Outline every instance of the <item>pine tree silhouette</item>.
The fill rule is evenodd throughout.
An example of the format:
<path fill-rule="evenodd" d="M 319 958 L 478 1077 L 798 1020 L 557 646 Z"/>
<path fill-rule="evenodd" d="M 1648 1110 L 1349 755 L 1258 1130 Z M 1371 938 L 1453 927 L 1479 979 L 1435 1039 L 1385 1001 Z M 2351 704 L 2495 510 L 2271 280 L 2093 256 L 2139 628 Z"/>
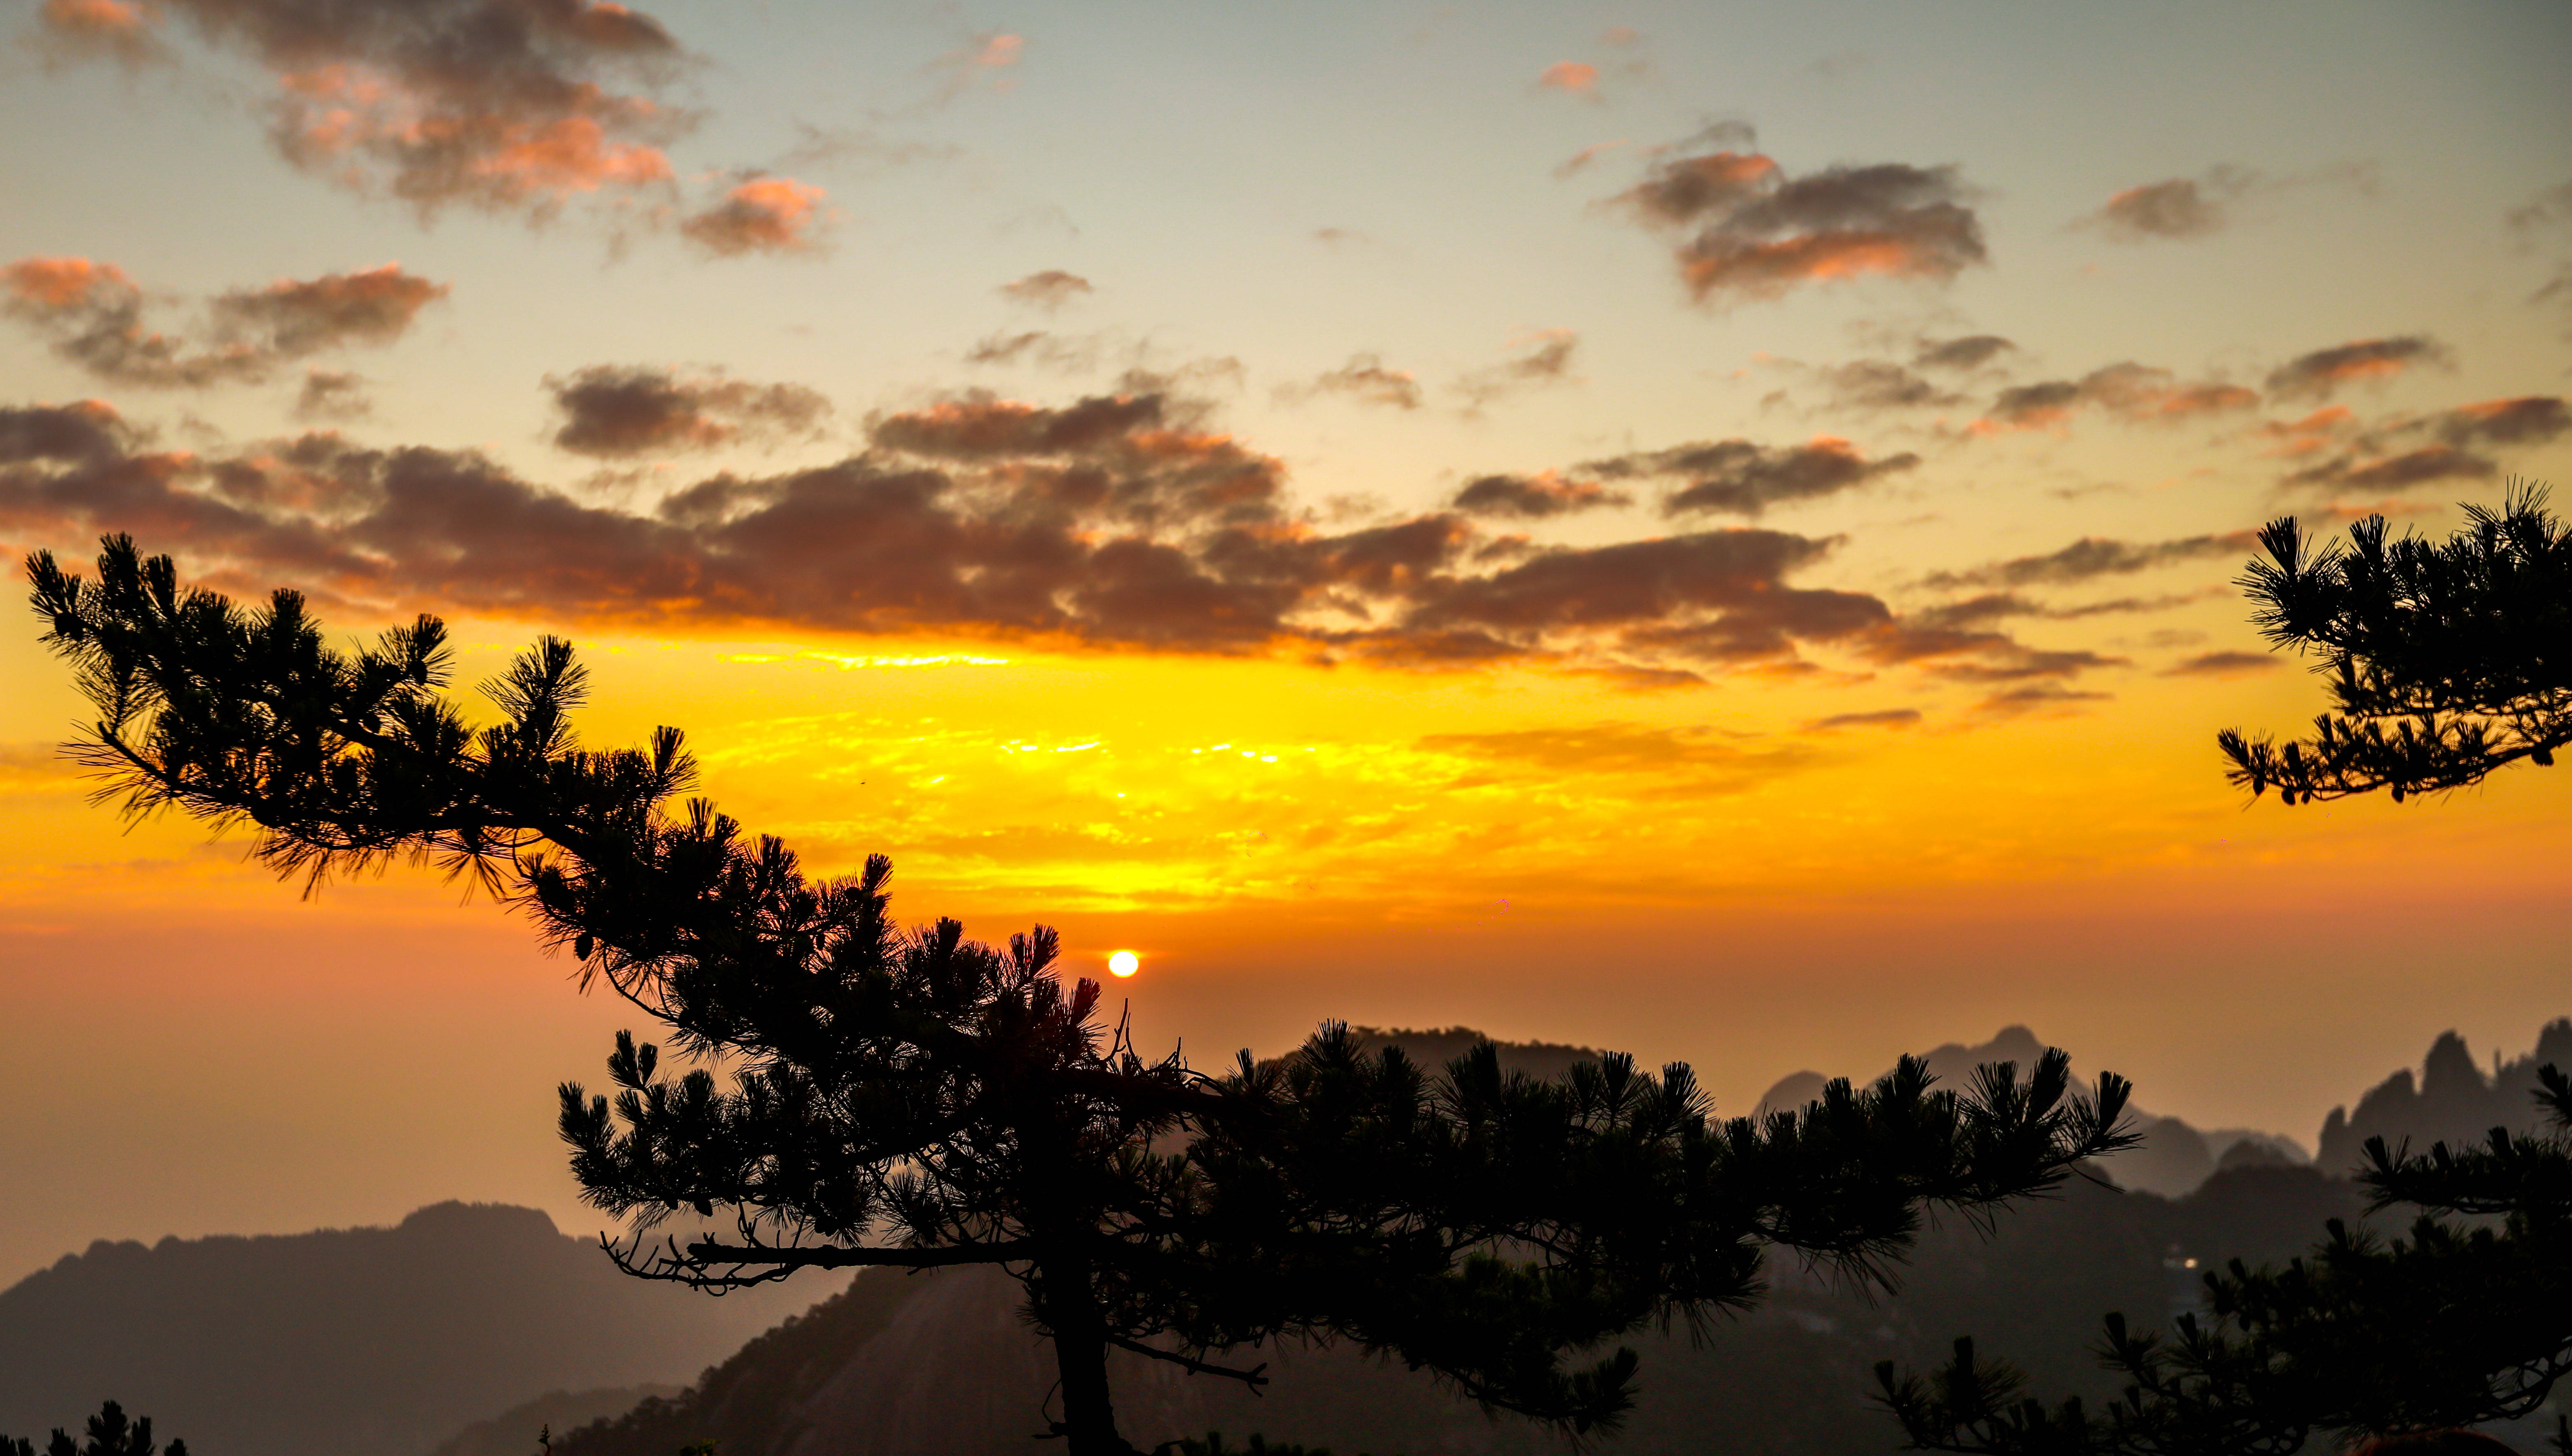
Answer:
<path fill-rule="evenodd" d="M 2359 1173 L 2374 1212 L 2405 1205 L 2422 1210 L 2406 1237 L 2379 1239 L 2333 1220 L 2311 1253 L 2281 1269 L 2231 1266 L 2206 1275 L 2207 1318 L 2180 1315 L 2170 1336 L 2135 1330 L 2111 1313 L 2102 1359 L 2128 1386 L 2104 1411 L 2034 1399 L 2009 1366 L 1977 1360 L 1971 1339 L 1959 1339 L 1952 1362 L 1924 1378 L 1878 1366 L 1882 1397 L 1916 1449 L 2014 1456 L 2219 1456 L 2299 1451 L 2316 1432 L 2375 1435 L 2448 1430 L 2535 1413 L 2572 1365 L 2572 1078 L 2548 1064 L 2533 1095 L 2552 1132 L 2527 1139 L 2495 1127 L 2481 1144 L 2435 1144 L 2422 1155 L 2369 1138 Z M 2544 765 L 2572 734 L 2572 536 L 2546 513 L 2541 490 L 2518 487 L 2500 515 L 2469 507 L 2469 525 L 2444 547 L 2408 540 L 2387 545 L 2380 516 L 2353 528 L 2354 549 L 2307 556 L 2290 518 L 2262 533 L 2274 565 L 2254 563 L 2243 580 L 2274 641 L 2319 645 L 2330 655 L 2340 713 L 2321 718 L 2315 739 L 2283 748 L 2225 732 L 2234 781 L 2297 802 L 2389 787 L 2395 795 L 2466 784 L 2519 757 Z M 2554 1442 L 2561 1456 L 2572 1456 L 2572 1424 Z"/>
<path fill-rule="evenodd" d="M 2273 786 L 2287 805 L 2388 788 L 2394 798 L 2469 785 L 2512 760 L 2550 766 L 2556 749 L 2572 742 L 2572 533 L 2546 511 L 2544 489 L 2521 484 L 2498 513 L 2468 504 L 2468 524 L 2442 545 L 2411 537 L 2390 541 L 2381 515 L 2352 526 L 2349 545 L 2310 551 L 2292 516 L 2272 522 L 2259 535 L 2270 561 L 2251 563 L 2240 583 L 2260 607 L 2253 620 L 2275 646 L 2319 652 L 2331 676 L 2335 711 L 2316 718 L 2313 737 L 2283 744 L 2226 729 L 2218 740 L 2234 764 L 2228 776 L 2256 795 Z"/>
<path fill-rule="evenodd" d="M 882 855 L 849 878 L 813 880 L 781 840 L 752 836 L 689 789 L 695 769 L 673 728 L 639 751 L 583 748 L 570 726 L 585 684 L 569 644 L 547 637 L 484 690 L 502 721 L 477 730 L 448 696 L 444 627 L 427 616 L 349 654 L 330 650 L 294 592 L 247 613 L 112 537 L 91 580 L 31 557 L 34 602 L 100 716 L 76 750 L 141 814 L 168 807 L 255 831 L 257 856 L 308 885 L 402 858 L 435 863 L 531 913 L 545 939 L 658 1023 L 680 1056 L 724 1061 L 667 1076 L 658 1046 L 621 1032 L 608 1062 L 612 1096 L 562 1087 L 558 1122 L 585 1198 L 634 1229 L 601 1243 L 628 1272 L 720 1291 L 820 1267 L 997 1264 L 1020 1282 L 1060 1369 L 1058 1433 L 1073 1456 L 1125 1456 L 1105 1364 L 1110 1348 L 1257 1385 L 1264 1369 L 1212 1357 L 1275 1339 L 1346 1340 L 1433 1372 L 1486 1404 L 1586 1432 L 1611 1425 L 1631 1403 L 1636 1355 L 1603 1343 L 1653 1318 L 1695 1319 L 1755 1302 L 1769 1247 L 1882 1281 L 1933 1207 L 1976 1216 L 2059 1186 L 2082 1160 L 2129 1146 L 2120 1078 L 2076 1094 L 2062 1053 L 1983 1069 L 1964 1095 L 1937 1088 L 1916 1060 L 1864 1092 L 1839 1082 L 1805 1111 L 1718 1124 L 1684 1064 L 1650 1074 L 1613 1055 L 1551 1082 L 1504 1074 L 1488 1042 L 1432 1073 L 1329 1022 L 1294 1056 L 1209 1073 L 1136 1052 L 1125 1024 L 1102 1025 L 1098 984 L 1055 975 L 1056 934 L 1040 925 L 997 947 L 966 940 L 957 921 L 898 931 Z M 682 1213 L 731 1226 L 651 1240 L 653 1226 Z"/>
<path fill-rule="evenodd" d="M 150 1417 L 129 1420 L 118 1401 L 108 1400 L 87 1421 L 84 1439 L 77 1441 L 63 1428 L 54 1428 L 42 1456 L 157 1456 Z M 0 1456 L 38 1456 L 32 1439 L 0 1436 Z M 172 1439 L 162 1456 L 189 1456 L 185 1441 Z"/>

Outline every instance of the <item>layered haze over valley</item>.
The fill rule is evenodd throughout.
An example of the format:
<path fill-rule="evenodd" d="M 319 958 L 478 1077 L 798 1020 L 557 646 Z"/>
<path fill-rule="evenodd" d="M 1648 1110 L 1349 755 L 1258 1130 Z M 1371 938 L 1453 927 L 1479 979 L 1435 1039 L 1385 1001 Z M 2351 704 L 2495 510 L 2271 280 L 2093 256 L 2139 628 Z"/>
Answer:
<path fill-rule="evenodd" d="M 113 1390 L 206 1456 L 524 1456 L 541 1426 L 565 1456 L 659 1456 L 698 1441 L 781 1456 L 992 1456 L 1024 1449 L 1053 1380 L 1049 1355 L 1018 1313 L 1019 1289 L 996 1271 L 818 1273 L 719 1299 L 619 1275 L 593 1241 L 566 1237 L 535 1210 L 447 1203 L 419 1210 L 392 1227 L 92 1245 L 0 1291 L 0 1431 L 38 1430 L 67 1419 L 63 1391 Z M 2145 1118 L 2146 1146 L 1986 1233 L 1967 1225 L 1932 1230 L 1893 1294 L 1869 1297 L 1783 1261 L 1769 1268 L 1777 1297 L 1754 1312 L 1715 1321 L 1700 1344 L 1682 1334 L 1641 1337 L 1651 1375 L 1630 1427 L 1599 1448 L 1609 1452 L 1892 1452 L 1895 1429 L 1866 1399 L 1873 1360 L 1917 1361 L 1966 1331 L 2062 1390 L 2100 1387 L 2082 1353 L 2110 1308 L 2147 1320 L 2198 1307 L 2198 1270 L 2235 1256 L 2268 1262 L 2302 1252 L 2325 1217 L 2363 1218 L 2346 1158 L 2314 1165 L 2285 1134 L 2196 1131 L 2175 1118 Z M 1337 1349 L 1288 1344 L 1260 1351 L 1276 1378 L 1261 1396 L 1120 1356 L 1119 1407 L 1144 1443 L 1212 1429 L 1416 1456 L 1496 1456 L 1558 1449 L 1543 1432 L 1489 1417 L 1421 1375 Z M 2531 1053 L 2482 1066 L 2454 1034 L 2328 1116 L 2324 1147 L 2373 1136 L 2417 1145 L 2531 1128 L 2536 1065 L 2572 1062 L 2572 1017 L 2545 1025 Z M 1948 1044 L 1922 1054 L 1944 1076 L 2042 1050 L 2026 1027 L 1976 1045 Z M 1369 1031 L 1366 1038 L 1433 1067 L 1467 1050 L 1474 1033 Z M 1565 1044 L 1504 1044 L 1508 1069 L 1556 1077 L 1593 1054 Z M 1805 1094 L 1801 1075 L 1781 1080 L 1768 1107 Z"/>

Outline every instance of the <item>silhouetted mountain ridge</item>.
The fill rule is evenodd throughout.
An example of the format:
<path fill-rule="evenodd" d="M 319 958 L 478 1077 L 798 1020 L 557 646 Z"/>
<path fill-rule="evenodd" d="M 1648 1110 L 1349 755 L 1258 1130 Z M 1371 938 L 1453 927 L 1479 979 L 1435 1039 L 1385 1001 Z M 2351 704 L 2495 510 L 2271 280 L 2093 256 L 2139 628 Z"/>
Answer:
<path fill-rule="evenodd" d="M 2452 1029 L 2436 1039 L 2426 1055 L 2417 1081 L 2406 1067 L 2358 1098 L 2354 1113 L 2335 1106 L 2319 1134 L 2318 1162 L 2338 1172 L 2358 1166 L 2366 1140 L 2381 1136 L 2392 1146 L 2408 1141 L 2416 1152 L 2433 1143 L 2480 1143 L 2497 1126 L 2522 1134 L 2539 1128 L 2541 1120 L 2532 1098 L 2539 1068 L 2550 1063 L 2572 1072 L 2572 1018 L 2558 1018 L 2541 1029 L 2535 1048 L 2521 1059 L 2496 1065 L 2488 1078 L 2478 1066 L 2463 1038 Z"/>
<path fill-rule="evenodd" d="M 2103 1161 L 2104 1171 L 2122 1187 L 2177 1198 L 2196 1189 L 2229 1162 L 2300 1165 L 2311 1161 L 2296 1141 L 2283 1135 L 2247 1129 L 2199 1130 L 2177 1117 L 2155 1116 L 2138 1108 L 2131 1114 L 2143 1144 L 2130 1152 Z M 2031 1067 L 2047 1046 L 2027 1026 L 2011 1024 L 1983 1045 L 1947 1043 L 1921 1055 L 1931 1074 L 1949 1087 L 1968 1087 L 1975 1069 L 1987 1063 L 2015 1063 L 2023 1069 Z M 1806 1071 L 1788 1075 L 1770 1088 L 1757 1105 L 1757 1115 L 1799 1108 L 1819 1098 L 1828 1079 L 1822 1073 Z"/>
<path fill-rule="evenodd" d="M 821 1294 L 829 1283 L 717 1301 L 621 1275 L 591 1241 L 564 1236 L 540 1210 L 450 1202 L 416 1211 L 397 1225 L 272 1235 L 96 1242 L 0 1292 L 0 1431 L 41 1431 L 74 1422 L 111 1396 L 187 1440 L 194 1456 L 417 1456 L 464 1425 L 547 1392 L 678 1382 Z"/>

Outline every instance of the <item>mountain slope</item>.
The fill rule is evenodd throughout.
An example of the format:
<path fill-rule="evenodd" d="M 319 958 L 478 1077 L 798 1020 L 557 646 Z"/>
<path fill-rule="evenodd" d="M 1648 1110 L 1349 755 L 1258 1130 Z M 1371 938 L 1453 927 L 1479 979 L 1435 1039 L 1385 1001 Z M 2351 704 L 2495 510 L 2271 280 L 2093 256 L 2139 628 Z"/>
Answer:
<path fill-rule="evenodd" d="M 562 1235 L 540 1211 L 447 1203 L 415 1212 L 395 1227 L 94 1244 L 0 1292 L 0 1432 L 36 1432 L 77 1423 L 105 1397 L 154 1416 L 157 1429 L 185 1438 L 195 1456 L 416 1456 L 461 1427 L 547 1392 L 680 1381 L 829 1288 L 823 1284 L 721 1300 L 621 1275 L 592 1243 Z"/>

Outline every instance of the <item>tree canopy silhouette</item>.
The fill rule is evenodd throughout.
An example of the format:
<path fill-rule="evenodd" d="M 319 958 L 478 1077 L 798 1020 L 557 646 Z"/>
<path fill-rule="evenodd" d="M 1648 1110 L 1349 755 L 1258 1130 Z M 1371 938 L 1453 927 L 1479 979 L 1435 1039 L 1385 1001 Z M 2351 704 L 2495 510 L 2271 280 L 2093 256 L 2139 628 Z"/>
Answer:
<path fill-rule="evenodd" d="M 65 1428 L 54 1428 L 42 1456 L 187 1456 L 188 1448 L 183 1440 L 171 1439 L 164 1453 L 154 1444 L 151 1418 L 128 1418 L 118 1401 L 105 1400 L 100 1411 L 87 1419 L 84 1438 L 77 1441 Z M 38 1449 L 30 1438 L 0 1436 L 0 1456 L 37 1456 Z"/>
<path fill-rule="evenodd" d="M 699 796 L 679 731 L 663 727 L 643 749 L 590 750 L 571 728 L 585 681 L 568 643 L 546 637 L 483 690 L 500 721 L 475 728 L 449 695 L 445 629 L 428 616 L 349 653 L 330 649 L 293 591 L 247 612 L 111 537 L 90 580 L 31 556 L 32 599 L 99 716 L 76 749 L 138 815 L 169 807 L 253 831 L 258 858 L 308 883 L 406 857 L 467 877 L 532 915 L 545 939 L 656 1021 L 693 1069 L 669 1076 L 657 1046 L 621 1032 L 608 1062 L 613 1096 L 563 1086 L 558 1121 L 586 1198 L 633 1222 L 631 1240 L 601 1239 L 629 1272 L 722 1290 L 814 1267 L 997 1264 L 1019 1280 L 1061 1371 L 1059 1433 L 1074 1456 L 1124 1453 L 1104 1361 L 1109 1348 L 1256 1383 L 1262 1371 L 1214 1362 L 1222 1351 L 1281 1338 L 1346 1339 L 1437 1373 L 1484 1403 L 1584 1431 L 1611 1424 L 1631 1403 L 1636 1356 L 1607 1342 L 1652 1318 L 1697 1319 L 1755 1302 L 1770 1247 L 1881 1281 L 1933 1208 L 1976 1216 L 2059 1186 L 2082 1160 L 2129 1146 L 2122 1079 L 2076 1094 L 2064 1056 L 1984 1068 L 1964 1094 L 1937 1088 L 1917 1060 L 1863 1092 L 1842 1081 L 1802 1112 L 1717 1123 L 1684 1064 L 1651 1074 L 1614 1055 L 1549 1082 L 1504 1073 L 1487 1043 L 1433 1074 L 1328 1022 L 1295 1056 L 1208 1072 L 1136 1052 L 1125 1025 L 1102 1025 L 1098 985 L 1056 975 L 1057 937 L 1041 925 L 995 947 L 967 940 L 953 920 L 905 932 L 891 918 L 885 858 L 846 878 L 814 879 L 776 837 L 753 837 Z M 681 1213 L 730 1225 L 652 1242 L 650 1229 Z"/>
<path fill-rule="evenodd" d="M 2240 582 L 2259 608 L 2252 618 L 2274 646 L 2319 652 L 2330 677 L 2335 709 L 2316 718 L 2313 737 L 2282 744 L 2230 729 L 2218 735 L 2234 780 L 2256 795 L 2273 786 L 2287 805 L 2387 788 L 2396 800 L 2418 792 L 2467 786 L 2512 760 L 2551 765 L 2555 750 L 2572 742 L 2572 532 L 2547 512 L 2542 488 L 2519 486 L 2499 513 L 2468 504 L 2466 525 L 2443 544 L 2409 536 L 2391 541 L 2381 515 L 2354 524 L 2347 544 L 2311 549 L 2292 516 L 2270 522 L 2259 535 L 2269 560 L 2251 562 Z"/>
<path fill-rule="evenodd" d="M 2484 1144 L 2416 1153 L 2370 1138 L 2359 1175 L 2374 1212 L 2405 1205 L 2421 1211 L 2406 1237 L 2380 1238 L 2331 1220 L 2324 1240 L 2282 1269 L 2230 1265 L 2205 1276 L 2205 1317 L 2179 1315 L 2170 1336 L 2135 1330 L 2111 1313 L 2101 1359 L 2127 1386 L 2103 1411 L 2035 1399 L 2008 1365 L 1978 1360 L 1971 1339 L 1959 1339 L 1952 1362 L 1925 1378 L 1878 1367 L 1883 1399 L 1917 1449 L 2013 1456 L 2226 1456 L 2298 1451 L 2317 1430 L 2373 1435 L 2457 1428 L 2534 1413 L 2572 1366 L 2572 1079 L 2548 1064 L 2534 1095 L 2552 1131 L 2531 1139 L 2493 1128 Z M 2223 733 L 2235 780 L 2257 792 L 2273 784 L 2289 802 L 2390 787 L 2394 794 L 2464 785 L 2521 756 L 2542 764 L 2572 735 L 2572 537 L 2545 512 L 2542 491 L 2519 487 L 2500 514 L 2468 506 L 2468 526 L 2442 547 L 2411 539 L 2387 544 L 2380 516 L 2352 528 L 2353 549 L 2308 555 L 2290 517 L 2261 533 L 2272 564 L 2253 563 L 2242 580 L 2273 641 L 2322 646 L 2335 669 L 2339 714 L 2321 717 L 2314 741 L 2283 747 Z M 2555 1443 L 2572 1456 L 2572 1424 Z"/>

